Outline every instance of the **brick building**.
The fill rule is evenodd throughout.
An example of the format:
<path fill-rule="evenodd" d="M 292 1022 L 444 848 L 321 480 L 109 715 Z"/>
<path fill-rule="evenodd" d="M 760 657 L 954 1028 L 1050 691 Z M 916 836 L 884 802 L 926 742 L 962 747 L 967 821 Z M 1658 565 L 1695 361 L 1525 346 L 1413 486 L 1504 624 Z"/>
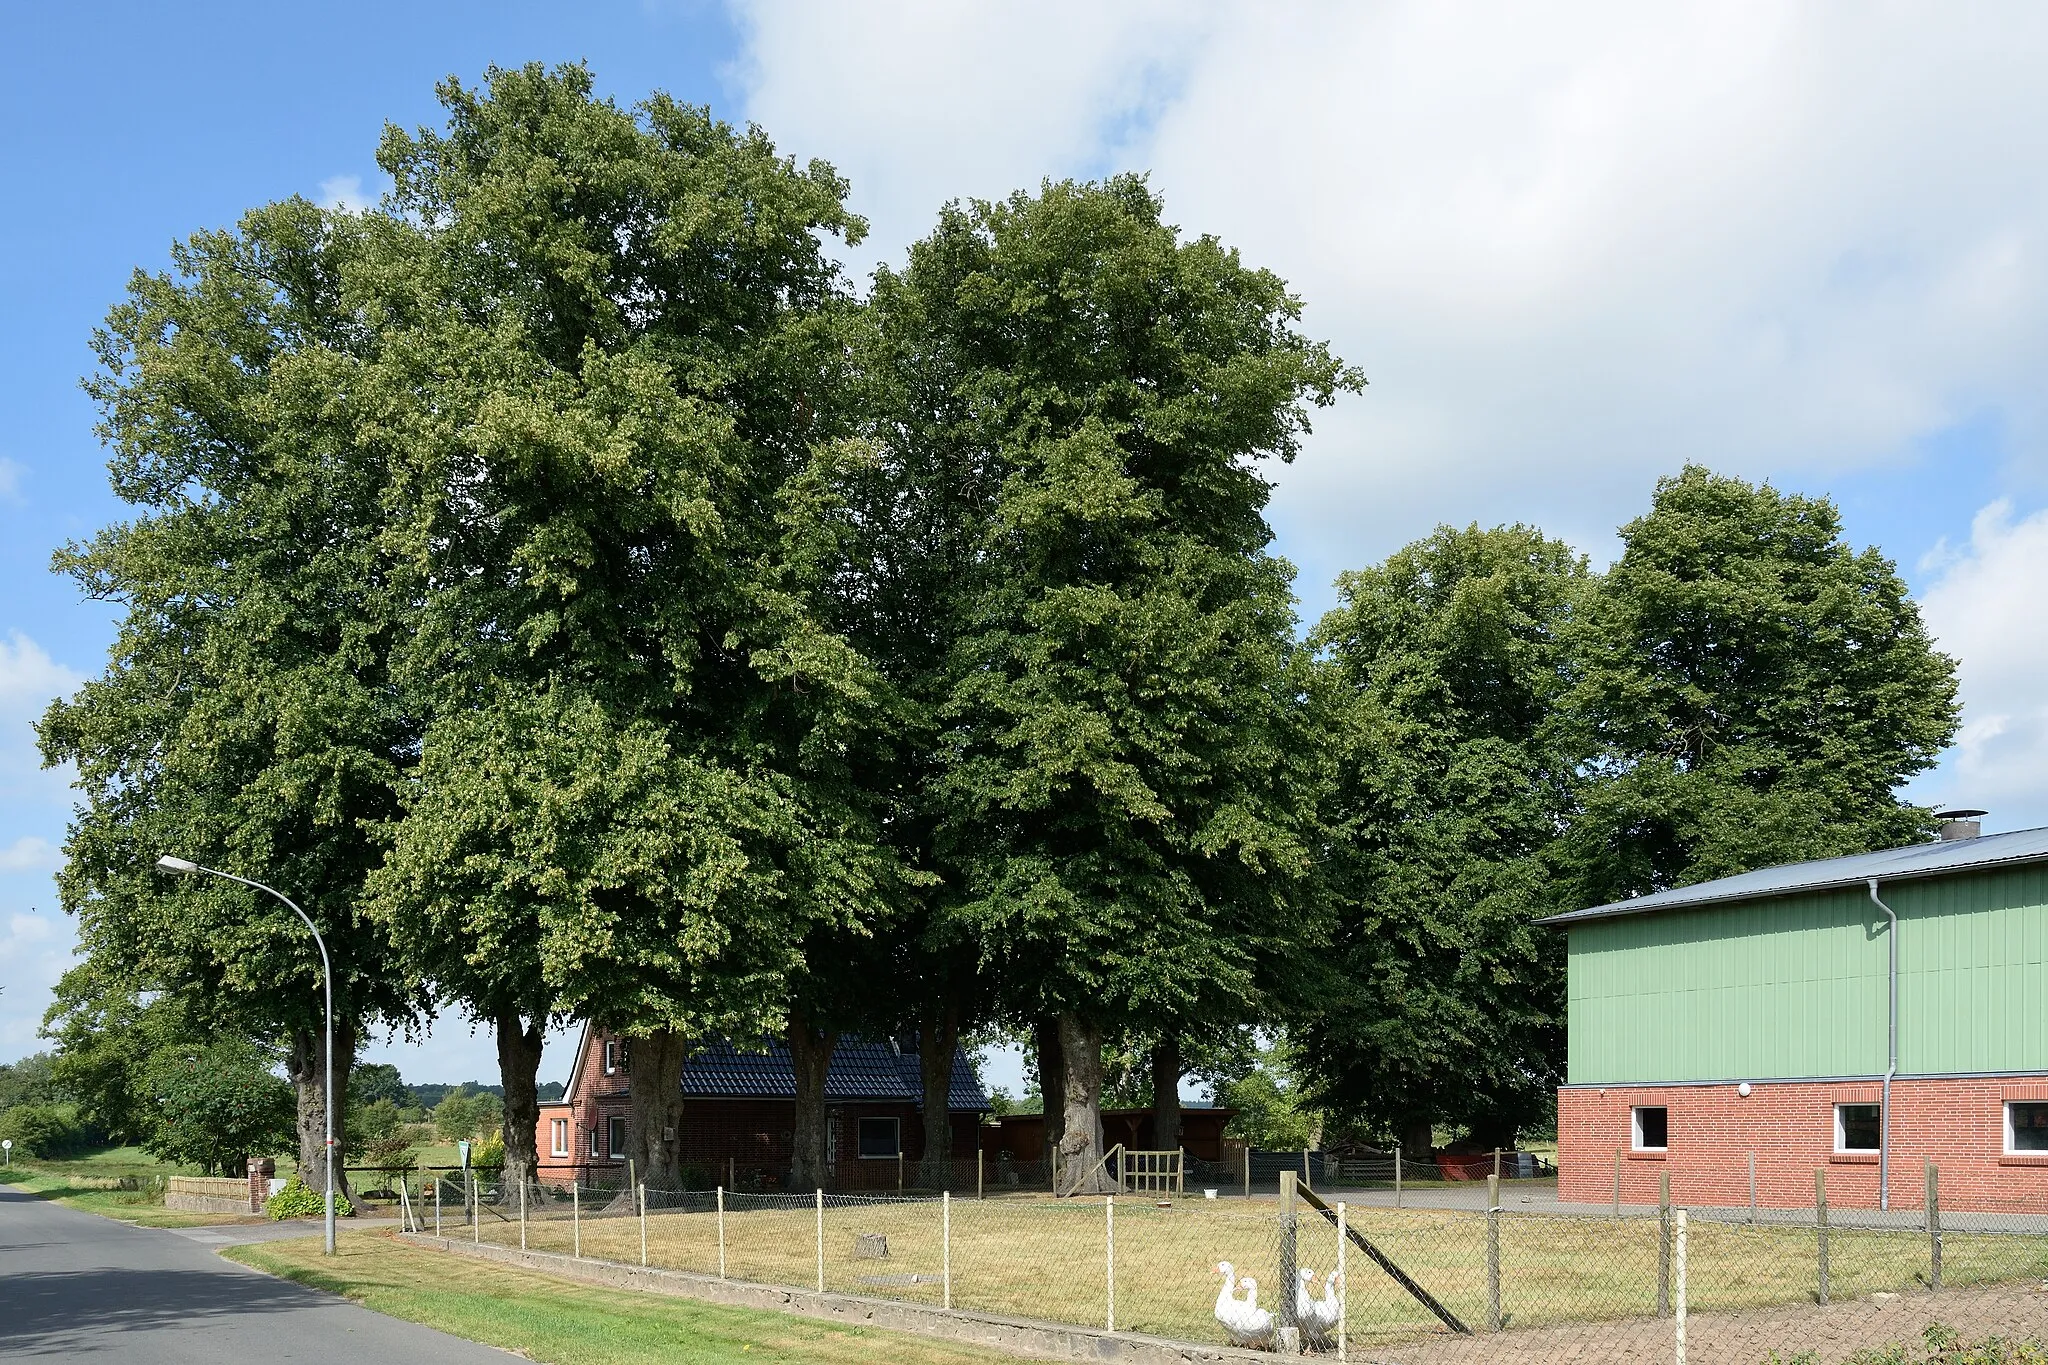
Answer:
<path fill-rule="evenodd" d="M 706 1185 L 717 1183 L 744 1189 L 777 1189 L 789 1171 L 793 1145 L 795 1075 L 785 1044 L 765 1041 L 756 1050 L 742 1051 L 723 1039 L 706 1042 L 683 1067 L 684 1123 L 677 1135 L 681 1164 Z M 913 1165 L 923 1156 L 922 1084 L 918 1053 L 897 1041 L 841 1037 L 835 1047 L 826 1082 L 828 1163 L 834 1188 L 880 1188 L 895 1185 L 899 1165 Z M 629 1100 L 626 1041 L 586 1024 L 580 1037 L 563 1097 L 539 1106 L 537 1148 L 542 1179 L 623 1180 Z M 963 1050 L 955 1049 L 949 1104 L 953 1152 L 972 1163 L 982 1116 L 992 1109 Z"/>
<path fill-rule="evenodd" d="M 1674 1202 L 1737 1206 L 1749 1201 L 1752 1161 L 1757 1204 L 1788 1209 L 1813 1203 L 1816 1169 L 1825 1170 L 1829 1201 L 1839 1206 L 1921 1208 L 1926 1163 L 1938 1165 L 1942 1204 L 1955 1209 L 2048 1211 L 2048 829 L 1980 836 L 1973 812 L 1952 812 L 1937 843 L 1757 871 L 1551 918 L 1568 936 L 1568 1081 L 1559 1091 L 1560 1198 L 1585 1203 L 1611 1200 L 1618 1171 L 1625 1202 L 1654 1202 L 1660 1173 L 1668 1173 Z"/>

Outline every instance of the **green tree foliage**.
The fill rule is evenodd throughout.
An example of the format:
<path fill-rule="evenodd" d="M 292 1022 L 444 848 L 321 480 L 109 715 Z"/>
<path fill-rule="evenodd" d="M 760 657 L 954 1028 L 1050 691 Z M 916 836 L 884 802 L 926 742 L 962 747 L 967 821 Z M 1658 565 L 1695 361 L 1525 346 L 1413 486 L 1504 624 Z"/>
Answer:
<path fill-rule="evenodd" d="M 78 1119 L 74 1106 L 66 1103 L 29 1102 L 15 1105 L 0 1113 L 0 1138 L 13 1142 L 12 1155 L 18 1157 L 60 1157 L 78 1149 L 87 1141 L 88 1132 Z"/>
<path fill-rule="evenodd" d="M 294 1139 L 294 1101 L 291 1087 L 274 1075 L 275 1055 L 249 1044 L 229 1041 L 190 1053 L 167 1048 L 152 1058 L 145 1078 L 158 1112 L 143 1146 L 151 1155 L 168 1162 L 196 1165 L 223 1177 L 243 1173 L 248 1157 L 269 1155 L 292 1146 Z"/>
<path fill-rule="evenodd" d="M 365 1106 L 381 1101 L 399 1109 L 409 1106 L 413 1101 L 396 1065 L 358 1063 L 351 1068 L 349 1085 L 351 1100 L 359 1105 Z"/>
<path fill-rule="evenodd" d="M 401 208 L 430 241 L 419 287 L 431 301 L 405 331 L 403 373 L 414 400 L 390 416 L 407 454 L 393 497 L 407 550 L 408 646 L 398 667 L 427 725 L 376 894 L 379 916 L 437 989 L 498 1029 L 516 1166 L 533 1158 L 533 1073 L 546 1014 L 559 1008 L 635 1038 L 629 1147 L 649 1179 L 675 1181 L 684 1035 L 777 1028 L 789 972 L 812 925 L 870 917 L 889 869 L 848 768 L 874 706 L 872 669 L 814 618 L 805 549 L 820 482 L 812 447 L 831 433 L 845 348 L 833 328 L 845 301 L 822 237 L 859 238 L 841 180 L 822 162 L 798 169 L 763 137 L 657 95 L 630 110 L 594 98 L 584 69 L 493 71 L 484 90 L 444 84 L 445 131 L 388 132 L 380 156 Z"/>
<path fill-rule="evenodd" d="M 0 1112 L 25 1104 L 50 1104 L 73 1098 L 60 1076 L 57 1057 L 48 1052 L 38 1052 L 11 1064 L 0 1065 Z"/>
<path fill-rule="evenodd" d="M 1317 779 L 1303 706 L 1303 662 L 1294 643 L 1288 566 L 1269 555 L 1261 458 L 1290 458 L 1310 405 L 1359 380 L 1295 328 L 1300 306 L 1273 274 L 1248 268 L 1212 238 L 1182 240 L 1139 177 L 1093 185 L 1047 184 L 1040 195 L 948 208 L 901 273 L 878 272 L 874 297 L 896 407 L 882 458 L 920 491 L 906 520 L 944 559 L 937 716 L 944 743 L 931 793 L 937 858 L 954 879 L 957 920 L 1012 985 L 1014 1010 L 1057 1017 L 1066 1047 L 1063 1164 L 1080 1174 L 1100 1156 L 1100 1048 L 1104 1031 L 1126 1021 L 1244 1012 L 1259 988 L 1259 968 L 1299 937 Z"/>
<path fill-rule="evenodd" d="M 59 887 L 94 970 L 133 989 L 199 997 L 234 1035 L 287 1039 L 289 1071 L 298 1089 L 299 1161 L 317 1170 L 322 1144 L 321 963 L 299 919 L 268 897 L 213 878 L 167 878 L 152 867 L 166 851 L 268 882 L 293 895 L 325 932 L 335 969 L 336 1055 L 345 1064 L 365 1023 L 410 1021 L 417 1000 L 360 904 L 364 877 L 383 855 L 370 830 L 397 814 L 397 781 L 418 739 L 386 667 L 395 624 L 383 502 L 388 485 L 373 361 L 385 335 L 367 289 L 415 234 L 398 219 L 330 212 L 296 198 L 249 212 L 234 229 L 203 232 L 174 247 L 169 273 L 136 275 L 95 342 L 102 369 L 88 386 L 101 411 L 114 491 L 136 514 L 61 552 L 55 562 L 90 599 L 119 605 L 122 620 L 104 672 L 48 711 L 39 730 L 47 763 L 75 762 L 83 803 L 69 833 Z"/>
<path fill-rule="evenodd" d="M 436 1135 L 445 1141 L 472 1140 L 490 1136 L 500 1131 L 505 1123 L 503 1103 L 499 1097 L 489 1092 L 461 1090 L 448 1095 L 433 1109 L 433 1122 Z"/>
<path fill-rule="evenodd" d="M 1326 810 L 1328 844 L 1321 879 L 1338 919 L 1331 953 L 1317 955 L 1290 1025 L 1301 1075 L 1321 1103 L 1340 1113 L 1369 1115 L 1419 1159 L 1428 1155 L 1432 1125 L 1470 1128 L 1489 1144 L 1511 1142 L 1514 1129 L 1542 1112 L 1563 1061 L 1562 943 L 1533 920 L 1562 909 L 1551 847 L 1575 810 L 1579 763 L 1559 707 L 1571 681 L 1567 641 L 1592 580 L 1581 555 L 1525 526 L 1482 530 L 1442 528 L 1375 567 L 1339 578 L 1340 605 L 1324 617 L 1313 638 L 1325 655 L 1339 775 Z"/>
<path fill-rule="evenodd" d="M 1256 1050 L 1247 1066 L 1232 1076 L 1217 1080 L 1214 1099 L 1219 1106 L 1238 1110 L 1225 1131 L 1257 1149 L 1279 1150 L 1319 1147 L 1324 1125 L 1323 1113 L 1311 1101 L 1299 1071 L 1300 1053 L 1287 1039 L 1279 1038 Z"/>
<path fill-rule="evenodd" d="M 1895 566 L 1874 549 L 1855 552 L 1843 541 L 1839 513 L 1831 501 L 1778 492 L 1691 466 L 1659 483 L 1650 512 L 1622 529 L 1623 551 L 1592 597 L 1574 651 L 1579 680 L 1566 705 L 1582 724 L 1593 777 L 1572 833 L 1581 902 L 1589 905 L 1765 866 L 1905 844 L 1932 832 L 1928 814 L 1898 799 L 1897 786 L 1933 764 L 1958 724 L 1954 661 L 1935 650 Z"/>

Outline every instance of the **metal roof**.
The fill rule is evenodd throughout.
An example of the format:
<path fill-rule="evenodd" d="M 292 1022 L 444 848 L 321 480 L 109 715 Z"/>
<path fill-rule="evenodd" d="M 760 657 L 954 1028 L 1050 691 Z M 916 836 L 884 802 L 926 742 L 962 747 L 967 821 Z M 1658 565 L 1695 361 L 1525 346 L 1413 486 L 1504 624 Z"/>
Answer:
<path fill-rule="evenodd" d="M 741 1050 L 725 1039 L 709 1042 L 685 1061 L 682 1080 L 683 1093 L 691 1098 L 795 1098 L 794 1069 L 785 1043 L 764 1039 L 755 1050 Z M 826 1078 L 827 1103 L 921 1103 L 922 1087 L 918 1053 L 888 1043 L 842 1035 L 835 1045 Z M 955 1048 L 948 1101 L 949 1110 L 983 1113 L 994 1107 L 981 1090 L 964 1050 Z"/>
<path fill-rule="evenodd" d="M 1862 885 L 1872 879 L 1888 882 L 2048 860 L 2048 827 L 1964 839 L 1923 843 L 1901 848 L 1773 867 L 1649 894 L 1610 904 L 1552 916 L 1537 923 L 1557 925 L 1714 903 Z"/>

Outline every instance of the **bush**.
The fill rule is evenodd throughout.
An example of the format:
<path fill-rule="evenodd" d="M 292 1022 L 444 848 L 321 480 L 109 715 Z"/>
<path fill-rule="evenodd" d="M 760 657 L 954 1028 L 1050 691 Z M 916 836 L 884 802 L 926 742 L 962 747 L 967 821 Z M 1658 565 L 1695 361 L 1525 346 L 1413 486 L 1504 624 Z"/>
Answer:
<path fill-rule="evenodd" d="M 471 1166 L 475 1168 L 502 1168 L 505 1160 L 504 1144 L 501 1136 L 491 1138 L 473 1147 L 471 1153 Z"/>
<path fill-rule="evenodd" d="M 0 1138 L 12 1139 L 14 1156 L 49 1158 L 65 1154 L 81 1146 L 84 1134 L 70 1105 L 26 1103 L 16 1105 L 0 1114 Z"/>
<path fill-rule="evenodd" d="M 143 1148 L 160 1160 L 192 1164 L 226 1177 L 239 1173 L 250 1155 L 289 1149 L 295 1140 L 295 1103 L 290 1085 L 270 1072 L 270 1058 L 262 1050 L 244 1042 L 227 1041 L 185 1056 L 171 1048 L 153 1058 L 147 1072 L 148 1088 L 157 1101 Z"/>
<path fill-rule="evenodd" d="M 293 1218 L 324 1217 L 324 1196 L 310 1188 L 295 1174 L 280 1190 L 265 1202 L 265 1213 L 273 1220 L 280 1221 Z M 353 1211 L 347 1198 L 337 1190 L 335 1204 L 337 1216 L 347 1216 Z"/>

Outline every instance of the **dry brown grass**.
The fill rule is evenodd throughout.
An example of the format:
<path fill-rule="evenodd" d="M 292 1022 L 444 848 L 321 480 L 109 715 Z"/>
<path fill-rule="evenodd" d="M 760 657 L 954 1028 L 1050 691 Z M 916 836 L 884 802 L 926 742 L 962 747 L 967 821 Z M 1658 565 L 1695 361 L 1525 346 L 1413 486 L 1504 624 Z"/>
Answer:
<path fill-rule="evenodd" d="M 1165 1210 L 1141 1200 L 1119 1199 L 1116 1210 L 1116 1326 L 1195 1342 L 1223 1340 L 1213 1316 L 1221 1260 L 1260 1280 L 1260 1303 L 1274 1304 L 1279 1224 L 1271 1202 L 1180 1201 Z M 1106 1214 L 1101 1201 L 1014 1198 L 952 1202 L 953 1307 L 1099 1326 L 1107 1321 Z M 1504 1216 L 1501 1228 L 1502 1308 L 1511 1326 L 1610 1319 L 1655 1312 L 1658 1256 L 1655 1221 Z M 944 1268 L 939 1203 L 833 1202 L 824 1213 L 825 1287 L 831 1291 L 939 1304 Z M 1700 1312 L 1812 1301 L 1816 1287 L 1816 1239 L 1812 1228 L 1692 1223 L 1689 1250 L 1691 1307 Z M 1475 1211 L 1351 1210 L 1351 1223 L 1470 1326 L 1486 1320 L 1486 1218 Z M 809 1288 L 817 1278 L 817 1214 L 804 1200 L 756 1201 L 727 1212 L 725 1273 L 734 1279 Z M 1831 1288 L 1836 1299 L 1914 1287 L 1928 1272 L 1927 1241 L 1917 1232 L 1834 1231 L 1831 1237 Z M 1439 1330 L 1435 1318 L 1354 1248 L 1349 1254 L 1348 1323 L 1355 1338 L 1389 1340 Z M 1950 1233 L 1944 1240 L 1944 1278 L 1949 1285 L 2002 1283 L 2048 1275 L 2048 1238 Z M 718 1221 L 712 1212 L 655 1211 L 646 1220 L 648 1262 L 655 1266 L 718 1274 Z M 587 1211 L 581 1221 L 582 1255 L 636 1264 L 640 1258 L 641 1222 L 629 1214 L 599 1217 Z M 1301 1222 L 1299 1264 L 1327 1273 L 1336 1263 L 1335 1229 L 1307 1212 Z M 527 1243 L 535 1249 L 570 1252 L 574 1233 L 565 1208 L 528 1218 Z M 485 1240 L 517 1244 L 519 1225 L 486 1215 Z M 869 1233 L 887 1236 L 887 1260 L 856 1257 L 857 1237 Z"/>

